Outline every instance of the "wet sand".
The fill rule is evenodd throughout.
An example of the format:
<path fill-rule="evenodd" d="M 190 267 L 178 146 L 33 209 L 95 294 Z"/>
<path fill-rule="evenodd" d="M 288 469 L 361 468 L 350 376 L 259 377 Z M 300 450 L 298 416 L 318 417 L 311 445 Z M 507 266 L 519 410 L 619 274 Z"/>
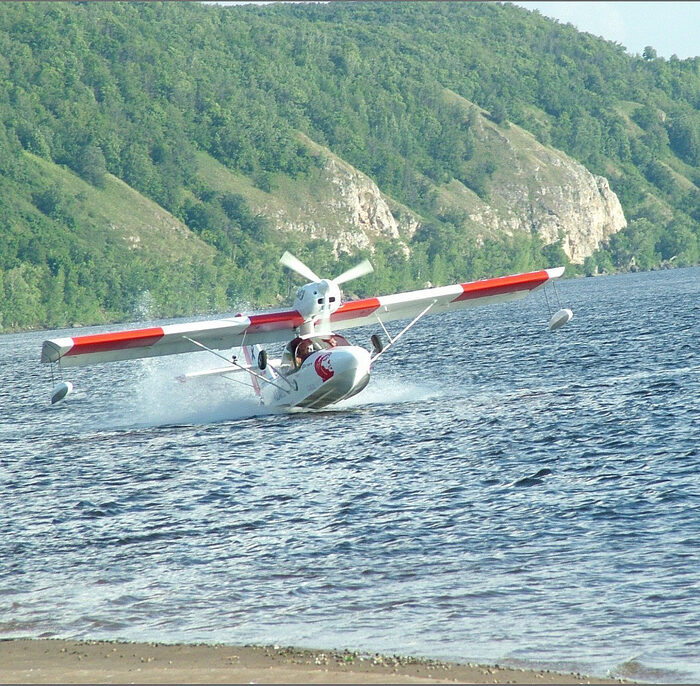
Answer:
<path fill-rule="evenodd" d="M 407 657 L 371 655 L 342 651 L 309 650 L 277 646 L 179 645 L 101 641 L 79 641 L 52 639 L 0 639 L 0 683 L 381 683 L 526 683 L 533 684 L 620 683 L 619 680 L 590 679 L 582 675 L 535 670 L 522 670 L 471 664 L 456 664 Z"/>

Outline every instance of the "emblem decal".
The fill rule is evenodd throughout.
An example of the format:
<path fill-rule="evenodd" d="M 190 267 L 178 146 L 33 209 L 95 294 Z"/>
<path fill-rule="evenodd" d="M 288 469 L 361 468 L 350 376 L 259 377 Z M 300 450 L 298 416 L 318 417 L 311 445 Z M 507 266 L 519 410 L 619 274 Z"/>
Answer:
<path fill-rule="evenodd" d="M 322 378 L 323 382 L 327 381 L 334 375 L 334 371 L 330 363 L 330 353 L 324 353 L 315 360 L 314 365 L 316 373 Z"/>

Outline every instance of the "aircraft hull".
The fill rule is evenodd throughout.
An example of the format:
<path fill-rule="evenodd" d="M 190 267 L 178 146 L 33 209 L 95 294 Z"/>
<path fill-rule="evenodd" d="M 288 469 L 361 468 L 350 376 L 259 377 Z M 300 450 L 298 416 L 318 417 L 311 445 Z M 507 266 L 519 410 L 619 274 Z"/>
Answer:
<path fill-rule="evenodd" d="M 302 364 L 299 369 L 282 377 L 278 376 L 274 386 L 266 384 L 262 391 L 262 398 L 265 405 L 282 408 L 298 408 L 319 409 L 355 395 L 365 388 L 370 379 L 370 354 L 366 349 L 356 346 L 343 346 L 343 347 L 314 352 Z"/>

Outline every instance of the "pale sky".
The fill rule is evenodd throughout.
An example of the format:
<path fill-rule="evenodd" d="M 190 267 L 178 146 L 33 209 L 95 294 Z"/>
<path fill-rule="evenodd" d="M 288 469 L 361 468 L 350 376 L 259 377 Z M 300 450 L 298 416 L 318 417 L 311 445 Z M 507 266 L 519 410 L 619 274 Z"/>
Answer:
<path fill-rule="evenodd" d="M 531 10 L 537 9 L 542 15 L 556 19 L 562 24 L 570 23 L 578 29 L 623 45 L 629 53 L 641 55 L 646 45 L 651 45 L 660 57 L 669 58 L 674 54 L 683 59 L 700 55 L 700 2 L 587 2 L 535 2 L 515 0 L 513 3 Z"/>

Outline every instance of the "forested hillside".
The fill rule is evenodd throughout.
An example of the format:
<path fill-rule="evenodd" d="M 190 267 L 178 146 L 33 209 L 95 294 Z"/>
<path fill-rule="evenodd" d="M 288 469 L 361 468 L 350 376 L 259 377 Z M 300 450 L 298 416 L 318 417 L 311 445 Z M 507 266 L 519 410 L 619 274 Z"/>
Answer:
<path fill-rule="evenodd" d="M 427 281 L 475 278 L 516 269 L 549 266 L 566 259 L 559 244 L 544 245 L 537 233 L 476 235 L 458 209 L 446 211 L 439 197 L 456 181 L 480 199 L 494 195 L 499 163 L 477 141 L 477 107 L 502 131 L 515 124 L 606 178 L 621 202 L 628 225 L 572 270 L 585 273 L 699 263 L 700 257 L 700 60 L 630 56 L 623 48 L 513 6 L 490 3 L 353 3 L 214 6 L 185 3 L 29 3 L 0 4 L 0 323 L 5 330 L 239 309 L 247 304 L 266 305 L 289 293 L 295 281 L 276 264 L 283 249 L 292 250 L 323 274 L 334 275 L 371 249 L 334 257 L 326 241 L 279 227 L 255 206 L 256 194 L 277 195 L 303 207 L 312 195 L 325 150 L 365 174 L 418 230 L 402 237 L 411 257 L 393 240 L 378 236 L 371 248 L 376 274 L 352 284 L 358 293 L 421 286 Z"/>

